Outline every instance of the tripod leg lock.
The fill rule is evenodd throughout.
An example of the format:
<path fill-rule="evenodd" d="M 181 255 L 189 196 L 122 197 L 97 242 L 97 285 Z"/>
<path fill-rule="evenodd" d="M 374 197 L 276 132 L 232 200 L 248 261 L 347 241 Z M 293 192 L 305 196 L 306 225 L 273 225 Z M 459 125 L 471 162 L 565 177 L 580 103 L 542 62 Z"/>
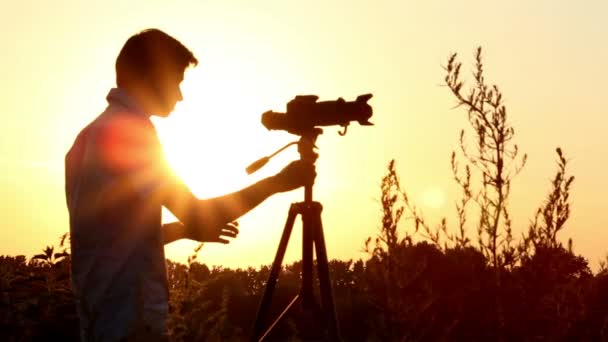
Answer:
<path fill-rule="evenodd" d="M 290 209 L 291 210 L 296 210 L 297 213 L 302 215 L 306 212 L 310 211 L 312 215 L 320 215 L 320 212 L 321 214 L 323 208 L 321 203 L 314 201 L 312 202 L 303 202 L 293 203 Z"/>

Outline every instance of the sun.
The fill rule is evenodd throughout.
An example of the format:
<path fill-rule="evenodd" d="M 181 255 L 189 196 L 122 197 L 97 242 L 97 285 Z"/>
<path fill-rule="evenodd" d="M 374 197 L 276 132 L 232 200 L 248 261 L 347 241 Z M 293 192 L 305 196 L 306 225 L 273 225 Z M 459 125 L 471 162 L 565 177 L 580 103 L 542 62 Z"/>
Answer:
<path fill-rule="evenodd" d="M 248 140 L 247 131 L 236 127 L 231 127 L 230 132 L 225 132 L 229 125 L 221 119 L 228 117 L 218 108 L 208 113 L 209 107 L 184 104 L 177 107 L 170 119 L 164 120 L 156 126 L 167 160 L 175 173 L 180 176 L 195 194 L 202 198 L 212 197 L 234 190 L 244 176 L 242 161 L 238 157 L 247 154 L 238 152 L 237 146 L 239 142 Z M 247 150 L 247 145 L 239 146 Z M 238 139 L 232 137 L 237 135 Z"/>
<path fill-rule="evenodd" d="M 245 168 L 248 164 L 270 152 L 273 148 L 266 137 L 267 133 L 260 123 L 261 112 L 269 109 L 259 100 L 262 96 L 255 94 L 240 95 L 233 85 L 234 80 L 228 76 L 223 78 L 212 75 L 203 75 L 195 69 L 188 72 L 181 86 L 184 100 L 178 103 L 174 111 L 169 118 L 163 119 L 154 118 L 154 122 L 167 159 L 174 172 L 181 177 L 193 192 L 200 198 L 214 197 L 238 190 L 252 182 L 256 178 L 246 175 Z"/>

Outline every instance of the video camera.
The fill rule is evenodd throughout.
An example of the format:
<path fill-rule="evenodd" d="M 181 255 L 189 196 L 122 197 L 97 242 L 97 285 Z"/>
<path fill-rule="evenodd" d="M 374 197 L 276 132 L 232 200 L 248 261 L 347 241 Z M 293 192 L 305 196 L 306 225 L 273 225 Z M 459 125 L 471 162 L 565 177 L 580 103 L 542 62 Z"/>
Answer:
<path fill-rule="evenodd" d="M 368 121 L 372 115 L 372 108 L 367 102 L 373 94 L 365 94 L 357 97 L 355 101 L 348 102 L 340 98 L 334 101 L 316 102 L 319 96 L 313 95 L 299 95 L 287 103 L 287 113 L 280 113 L 269 111 L 262 114 L 262 123 L 268 130 L 283 130 L 301 137 L 300 141 L 289 143 L 270 155 L 255 161 L 246 168 L 246 172 L 250 174 L 261 168 L 273 157 L 291 145 L 298 144 L 298 150 L 302 158 L 315 161 L 317 155 L 313 151 L 314 144 L 317 137 L 323 131 L 316 126 L 329 126 L 338 125 L 344 128 L 340 135 L 344 136 L 351 121 L 357 121 L 360 125 L 369 126 L 374 124 Z"/>
<path fill-rule="evenodd" d="M 340 135 L 346 134 L 346 128 L 351 121 L 356 121 L 361 125 L 373 125 L 369 120 L 372 115 L 372 108 L 367 102 L 372 96 L 372 94 L 365 94 L 357 97 L 355 101 L 348 102 L 341 98 L 334 101 L 330 101 L 316 102 L 319 96 L 313 95 L 299 95 L 287 103 L 287 111 L 283 113 L 268 111 L 262 114 L 262 123 L 268 130 L 283 130 L 296 135 L 303 135 L 312 130 L 318 126 L 330 126 L 337 125 L 341 126 L 345 129 Z"/>

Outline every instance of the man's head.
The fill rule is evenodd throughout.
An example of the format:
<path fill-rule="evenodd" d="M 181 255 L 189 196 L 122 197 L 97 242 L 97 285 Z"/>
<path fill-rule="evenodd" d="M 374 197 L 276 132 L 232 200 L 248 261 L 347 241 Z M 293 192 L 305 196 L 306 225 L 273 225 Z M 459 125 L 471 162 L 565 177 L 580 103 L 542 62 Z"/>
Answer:
<path fill-rule="evenodd" d="M 196 66 L 198 62 L 193 53 L 176 39 L 157 29 L 147 29 L 130 37 L 121 50 L 116 61 L 116 78 L 117 86 L 124 89 L 138 101 L 147 112 L 161 116 L 168 116 L 173 110 L 176 103 L 182 99 L 180 84 L 183 79 L 185 69 L 191 66 Z"/>

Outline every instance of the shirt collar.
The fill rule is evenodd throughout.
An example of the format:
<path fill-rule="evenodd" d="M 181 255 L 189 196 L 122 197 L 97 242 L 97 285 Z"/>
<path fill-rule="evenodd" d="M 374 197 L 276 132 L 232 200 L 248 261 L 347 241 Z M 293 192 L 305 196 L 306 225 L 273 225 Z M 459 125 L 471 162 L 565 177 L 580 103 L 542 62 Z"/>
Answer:
<path fill-rule="evenodd" d="M 132 112 L 146 116 L 148 116 L 141 106 L 136 102 L 136 100 L 129 96 L 125 89 L 118 88 L 112 88 L 109 92 L 106 98 L 110 105 L 119 105 L 127 109 Z"/>

